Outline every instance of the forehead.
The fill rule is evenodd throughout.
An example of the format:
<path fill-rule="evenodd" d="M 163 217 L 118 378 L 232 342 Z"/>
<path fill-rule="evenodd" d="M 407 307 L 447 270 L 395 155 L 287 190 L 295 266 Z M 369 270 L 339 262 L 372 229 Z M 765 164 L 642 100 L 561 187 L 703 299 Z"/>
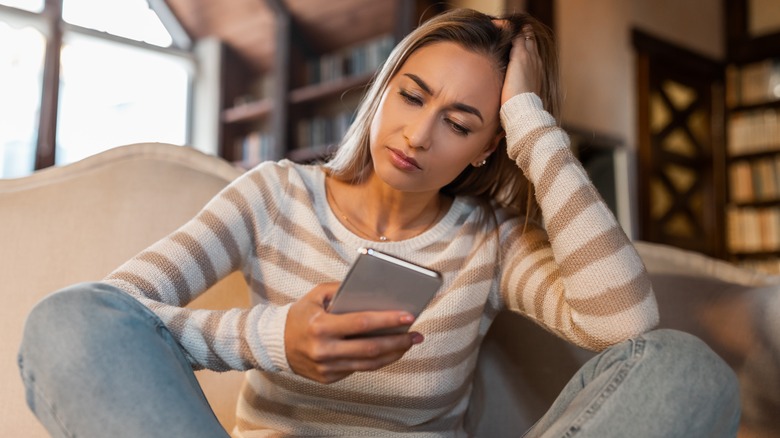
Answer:
<path fill-rule="evenodd" d="M 503 80 L 491 58 L 486 55 L 469 50 L 456 43 L 450 42 L 438 42 L 420 48 L 410 55 L 401 67 L 395 77 L 402 77 L 407 73 L 412 73 L 424 80 L 436 92 L 441 92 L 462 99 L 467 99 L 492 103 L 490 98 L 494 98 L 497 105 Z M 474 105 L 477 102 L 465 102 Z"/>

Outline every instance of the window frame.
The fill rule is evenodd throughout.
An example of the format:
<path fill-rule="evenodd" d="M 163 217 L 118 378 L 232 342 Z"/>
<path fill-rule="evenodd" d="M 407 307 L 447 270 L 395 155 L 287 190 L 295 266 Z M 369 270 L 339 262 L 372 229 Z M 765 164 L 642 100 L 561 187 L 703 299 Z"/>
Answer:
<path fill-rule="evenodd" d="M 59 106 L 60 58 L 65 35 L 70 33 L 79 34 L 133 47 L 179 57 L 192 64 L 195 73 L 196 58 L 192 50 L 192 40 L 163 0 L 149 0 L 149 5 L 158 16 L 166 29 L 172 35 L 172 47 L 163 47 L 114 35 L 65 22 L 62 16 L 63 0 L 46 0 L 42 11 L 37 13 L 0 4 L 0 17 L 14 22 L 32 26 L 39 30 L 46 38 L 41 94 L 40 111 L 38 122 L 38 134 L 35 146 L 34 171 L 55 165 L 58 114 Z M 186 137 L 188 144 L 192 136 L 192 97 L 194 93 L 192 77 L 189 86 L 189 108 L 187 118 Z"/>

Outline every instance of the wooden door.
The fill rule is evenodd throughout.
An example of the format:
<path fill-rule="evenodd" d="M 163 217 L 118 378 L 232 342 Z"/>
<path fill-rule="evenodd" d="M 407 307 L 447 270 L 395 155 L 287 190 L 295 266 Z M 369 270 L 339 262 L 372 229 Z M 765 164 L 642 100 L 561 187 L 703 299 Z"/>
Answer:
<path fill-rule="evenodd" d="M 725 167 L 723 115 L 723 65 L 635 30 L 633 40 L 637 55 L 639 121 L 638 188 L 640 239 L 674 246 L 721 258 L 725 256 Z"/>

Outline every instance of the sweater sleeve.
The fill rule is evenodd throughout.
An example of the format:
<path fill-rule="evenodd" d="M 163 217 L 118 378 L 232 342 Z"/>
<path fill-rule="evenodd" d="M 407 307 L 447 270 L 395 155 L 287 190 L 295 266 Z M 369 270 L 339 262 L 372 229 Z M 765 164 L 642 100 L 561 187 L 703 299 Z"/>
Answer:
<path fill-rule="evenodd" d="M 508 307 L 527 316 L 554 333 L 582 347 L 597 351 L 653 328 L 658 322 L 657 306 L 650 282 L 642 260 L 591 182 L 583 168 L 570 150 L 568 137 L 550 114 L 543 110 L 541 101 L 535 94 L 527 93 L 513 97 L 502 106 L 501 119 L 506 132 L 508 153 L 535 188 L 535 196 L 542 213 L 542 225 L 514 221 L 501 226 L 502 252 L 501 296 Z"/>
<path fill-rule="evenodd" d="M 284 326 L 289 306 L 258 305 L 248 309 L 212 310 L 189 309 L 184 306 L 229 274 L 244 267 L 253 255 L 260 224 L 270 224 L 279 210 L 278 201 L 283 188 L 280 182 L 266 180 L 279 171 L 277 166 L 269 163 L 244 174 L 216 195 L 196 216 L 173 233 L 152 245 L 108 275 L 103 281 L 125 291 L 137 299 L 160 317 L 178 343 L 182 346 L 194 368 L 206 368 L 219 371 L 257 369 L 272 371 L 289 370 L 284 349 Z"/>

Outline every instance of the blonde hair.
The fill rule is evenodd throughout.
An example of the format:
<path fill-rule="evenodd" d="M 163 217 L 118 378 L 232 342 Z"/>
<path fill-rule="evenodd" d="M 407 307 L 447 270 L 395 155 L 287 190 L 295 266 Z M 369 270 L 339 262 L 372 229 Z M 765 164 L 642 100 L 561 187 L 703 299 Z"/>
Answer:
<path fill-rule="evenodd" d="M 455 9 L 434 17 L 414 30 L 395 47 L 382 67 L 375 76 L 358 108 L 355 120 L 347 132 L 336 153 L 324 166 L 333 177 L 354 183 L 362 181 L 370 175 L 373 169 L 369 146 L 370 123 L 377 112 L 382 96 L 390 81 L 413 52 L 425 46 L 439 42 L 454 42 L 467 49 L 487 56 L 495 62 L 496 69 L 503 77 L 508 61 L 513 39 L 529 24 L 532 28 L 544 70 L 540 93 L 545 109 L 558 119 L 560 96 L 558 85 L 558 60 L 552 34 L 546 26 L 526 13 L 516 13 L 501 17 L 494 17 L 468 9 Z M 488 159 L 486 165 L 479 167 L 469 166 L 451 182 L 440 190 L 442 194 L 473 196 L 485 202 L 492 200 L 505 207 L 514 207 L 532 217 L 537 217 L 537 209 L 532 195 L 533 187 L 506 153 L 506 142 L 503 138 L 495 152 Z M 494 19 L 504 20 L 508 25 L 497 27 Z"/>

